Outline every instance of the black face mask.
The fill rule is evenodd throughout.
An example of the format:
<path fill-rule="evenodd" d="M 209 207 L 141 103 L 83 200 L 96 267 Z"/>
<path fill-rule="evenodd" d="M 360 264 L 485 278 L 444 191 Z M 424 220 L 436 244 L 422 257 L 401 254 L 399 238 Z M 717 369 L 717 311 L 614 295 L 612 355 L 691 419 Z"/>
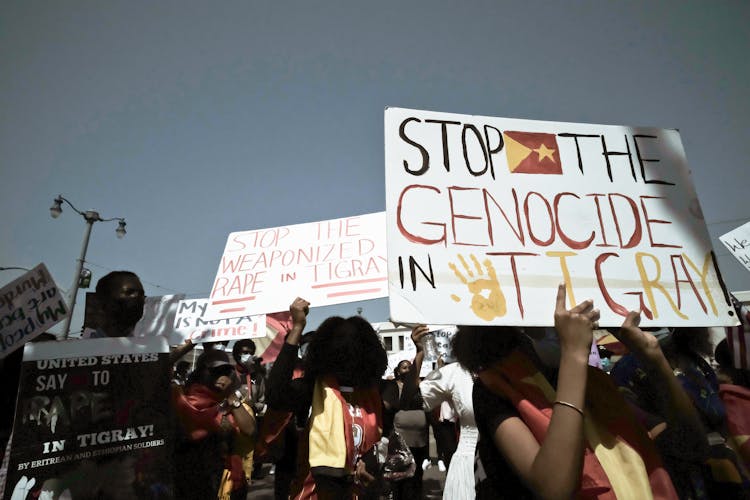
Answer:
<path fill-rule="evenodd" d="M 130 298 L 126 299 L 119 299 L 113 304 L 112 311 L 119 324 L 129 326 L 133 326 L 140 320 L 143 315 L 143 310 L 145 302 L 143 298 Z"/>

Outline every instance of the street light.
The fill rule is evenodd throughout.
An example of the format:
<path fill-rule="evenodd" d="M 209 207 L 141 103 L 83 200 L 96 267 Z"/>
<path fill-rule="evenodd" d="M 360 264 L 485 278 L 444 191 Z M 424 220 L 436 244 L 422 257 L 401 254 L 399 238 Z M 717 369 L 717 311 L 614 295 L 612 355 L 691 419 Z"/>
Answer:
<path fill-rule="evenodd" d="M 62 212 L 62 206 L 63 202 L 67 203 L 74 211 L 83 217 L 86 222 L 86 229 L 84 235 L 80 256 L 77 262 L 76 270 L 70 295 L 70 309 L 69 314 L 66 318 L 63 327 L 65 340 L 69 337 L 69 332 L 79 287 L 82 283 L 86 283 L 86 278 L 90 281 L 90 271 L 88 271 L 88 276 L 84 276 L 83 268 L 92 227 L 95 222 L 101 222 L 118 221 L 118 226 L 115 231 L 118 238 L 123 238 L 126 233 L 125 227 L 126 223 L 124 218 L 118 217 L 104 219 L 100 217 L 99 213 L 93 210 L 83 211 L 78 210 L 72 203 L 61 195 L 54 199 L 53 204 L 50 208 L 50 214 L 52 218 L 58 218 Z"/>

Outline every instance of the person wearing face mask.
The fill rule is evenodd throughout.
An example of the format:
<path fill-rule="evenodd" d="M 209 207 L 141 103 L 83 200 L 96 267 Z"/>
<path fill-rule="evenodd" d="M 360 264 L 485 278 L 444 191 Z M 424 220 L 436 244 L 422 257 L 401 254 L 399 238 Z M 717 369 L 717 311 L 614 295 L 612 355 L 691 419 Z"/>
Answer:
<path fill-rule="evenodd" d="M 203 353 L 197 360 L 195 369 L 184 387 L 173 386 L 172 400 L 178 421 L 178 432 L 175 452 L 175 498 L 218 498 L 223 500 L 246 499 L 250 473 L 243 459 L 254 446 L 256 423 L 252 408 L 243 402 L 243 398 L 237 390 L 238 382 L 227 353 L 215 349 Z"/>
<path fill-rule="evenodd" d="M 261 358 L 255 357 L 256 347 L 252 339 L 241 339 L 235 342 L 232 351 L 232 355 L 235 362 L 235 369 L 241 385 L 241 390 L 255 411 L 257 416 L 261 417 L 265 414 L 266 406 L 265 400 L 266 378 L 266 372 L 265 368 L 261 363 Z"/>
<path fill-rule="evenodd" d="M 145 301 L 144 289 L 139 278 L 135 273 L 128 271 L 113 271 L 101 278 L 96 284 L 96 297 L 100 305 L 102 313 L 102 321 L 99 327 L 91 334 L 90 338 L 126 337 L 131 336 L 136 323 L 142 318 Z"/>

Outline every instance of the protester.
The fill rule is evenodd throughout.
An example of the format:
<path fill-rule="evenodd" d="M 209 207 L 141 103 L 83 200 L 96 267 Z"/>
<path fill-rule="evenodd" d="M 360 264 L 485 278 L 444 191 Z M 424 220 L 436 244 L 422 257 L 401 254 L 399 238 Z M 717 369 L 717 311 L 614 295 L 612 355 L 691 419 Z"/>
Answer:
<path fill-rule="evenodd" d="M 729 444 L 734 448 L 742 459 L 746 470 L 750 470 L 750 426 L 750 371 L 734 367 L 727 340 L 723 339 L 717 346 L 715 352 L 715 359 L 719 366 L 718 378 L 720 382 L 719 392 L 726 411 Z"/>
<path fill-rule="evenodd" d="M 438 407 L 433 409 L 431 413 L 431 426 L 437 450 L 437 467 L 440 472 L 446 472 L 457 449 L 459 432 L 458 422 L 458 418 L 451 404 L 447 401 L 443 401 Z"/>
<path fill-rule="evenodd" d="M 691 401 L 707 433 L 709 447 L 705 456 L 698 460 L 683 455 L 670 440 L 682 438 L 669 433 L 663 434 L 658 433 L 659 425 L 667 419 L 659 407 L 661 396 L 658 385 L 639 359 L 632 353 L 625 356 L 614 366 L 611 375 L 626 397 L 645 413 L 646 428 L 658 430 L 652 432 L 661 448 L 664 461 L 681 496 L 699 498 L 747 498 L 746 488 L 750 487 L 738 466 L 738 457 L 727 445 L 726 411 L 719 394 L 719 385 L 715 372 L 702 356 L 710 356 L 713 352 L 708 328 L 684 327 L 674 329 L 673 333 L 663 337 L 659 342 L 662 351 L 674 374 Z"/>
<path fill-rule="evenodd" d="M 278 500 L 284 500 L 289 498 L 291 484 L 297 472 L 297 458 L 300 439 L 304 432 L 308 417 L 307 413 L 296 415 L 291 411 L 267 405 L 266 413 L 256 445 L 255 454 L 257 460 L 273 463 L 274 483 L 274 498 Z M 302 359 L 302 353 L 311 339 L 314 332 L 306 332 L 300 339 L 298 357 L 294 362 L 292 379 L 302 379 L 304 375 L 304 365 Z"/>
<path fill-rule="evenodd" d="M 428 425 L 419 388 L 419 372 L 424 355 L 421 342 L 415 343 L 417 347 L 417 353 L 413 362 L 402 360 L 394 370 L 394 379 L 386 381 L 382 390 L 383 406 L 385 411 L 386 433 L 392 428 L 399 433 L 409 448 L 417 465 L 415 472 L 412 477 L 392 482 L 394 500 L 405 499 L 422 498 L 423 467 L 419 464 L 424 464 L 429 455 Z"/>
<path fill-rule="evenodd" d="M 235 362 L 235 367 L 241 386 L 241 390 L 253 408 L 257 418 L 262 417 L 265 412 L 266 406 L 265 400 L 266 396 L 266 376 L 265 367 L 261 364 L 262 360 L 254 356 L 256 351 L 256 346 L 252 339 L 240 339 L 235 342 L 232 351 L 232 356 Z"/>
<path fill-rule="evenodd" d="M 243 467 L 242 457 L 253 449 L 256 427 L 252 408 L 235 392 L 238 385 L 228 355 L 222 351 L 213 350 L 202 353 L 196 363 L 196 368 L 185 387 L 173 386 L 173 401 L 178 421 L 178 434 L 175 457 L 175 484 L 176 498 L 218 498 L 224 500 L 245 499 L 250 476 Z"/>
<path fill-rule="evenodd" d="M 598 327 L 599 313 L 588 300 L 567 311 L 565 285 L 558 289 L 554 326 L 559 336 L 561 356 L 557 367 L 543 366 L 527 339 L 519 329 L 511 327 L 460 327 L 454 339 L 454 354 L 466 369 L 477 374 L 472 396 L 479 435 L 477 447 L 478 461 L 475 471 L 477 498 L 569 498 L 573 496 L 604 498 L 677 498 L 677 494 L 654 446 L 607 375 L 587 365 L 594 329 Z M 670 425 L 683 432 L 681 448 L 686 452 L 705 446 L 705 437 L 694 409 L 675 378 L 655 339 L 638 329 L 639 313 L 630 312 L 617 335 L 619 339 L 641 358 L 664 390 L 662 400 L 668 411 Z"/>
<path fill-rule="evenodd" d="M 478 433 L 475 420 L 472 397 L 474 381 L 470 373 L 458 363 L 450 363 L 432 372 L 421 382 L 419 387 L 424 401 L 424 408 L 427 412 L 450 402 L 458 417 L 460 426 L 460 433 L 458 445 L 450 462 L 442 497 L 446 500 L 475 499 L 474 468 L 474 459 Z M 428 328 L 422 324 L 412 329 L 412 339 L 416 345 L 420 345 L 421 338 L 428 332 Z M 438 436 L 436 432 L 436 441 Z"/>
<path fill-rule="evenodd" d="M 96 284 L 96 297 L 101 309 L 102 322 L 89 338 L 126 337 L 131 335 L 136 324 L 142 318 L 145 301 L 144 290 L 140 280 L 135 273 L 128 271 L 113 271 L 101 278 Z"/>
<path fill-rule="evenodd" d="M 269 375 L 267 400 L 270 408 L 286 409 L 297 414 L 310 414 L 306 437 L 301 439 L 297 476 L 291 490 L 291 498 L 347 499 L 362 493 L 375 484 L 372 469 L 368 471 L 363 460 L 380 438 L 382 425 L 381 405 L 378 387 L 381 376 L 387 365 L 387 356 L 378 336 L 370 324 L 361 317 L 330 317 L 319 326 L 308 346 L 304 361 L 304 377 L 293 380 L 293 373 L 301 336 L 305 326 L 309 303 L 298 297 L 289 308 L 293 318 L 293 325 Z"/>

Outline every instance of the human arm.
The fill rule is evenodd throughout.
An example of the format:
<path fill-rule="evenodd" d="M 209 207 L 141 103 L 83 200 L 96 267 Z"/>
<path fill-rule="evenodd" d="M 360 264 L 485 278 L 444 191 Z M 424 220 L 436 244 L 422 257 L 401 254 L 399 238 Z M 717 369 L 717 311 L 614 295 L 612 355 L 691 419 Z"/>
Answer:
<path fill-rule="evenodd" d="M 662 432 L 660 437 L 669 441 L 670 453 L 684 458 L 688 456 L 705 456 L 708 445 L 705 428 L 695 407 L 679 381 L 655 337 L 639 328 L 640 316 L 639 312 L 631 311 L 615 336 L 629 349 L 645 372 L 651 389 L 654 393 L 652 400 L 657 414 L 664 418 L 667 432 Z"/>
<path fill-rule="evenodd" d="M 256 419 L 249 409 L 242 403 L 242 399 L 235 393 L 228 396 L 225 400 L 225 406 L 228 413 L 232 415 L 235 425 L 240 432 L 248 436 L 254 435 L 256 431 Z"/>
<path fill-rule="evenodd" d="M 412 370 L 415 382 L 419 385 L 419 376 L 424 358 L 423 339 L 429 332 L 429 328 L 425 325 L 417 325 L 412 329 L 411 338 L 416 348 L 416 354 L 412 364 Z"/>
<path fill-rule="evenodd" d="M 493 440 L 496 447 L 525 484 L 540 498 L 570 498 L 577 489 L 580 481 L 584 451 L 583 416 L 575 409 L 562 404 L 554 404 L 550 421 L 544 441 L 540 444 L 520 417 L 511 417 L 502 421 L 493 432 Z M 568 310 L 565 306 L 566 292 L 563 284 L 558 289 L 555 317 L 555 328 L 560 339 L 561 355 L 556 396 L 558 401 L 567 403 L 580 410 L 584 408 L 588 358 L 593 337 L 593 330 L 597 325 L 599 311 L 593 308 L 593 301 L 586 301 Z"/>
<path fill-rule="evenodd" d="M 420 391 L 422 395 L 424 405 L 423 410 L 430 411 L 440 406 L 443 401 L 450 401 L 450 389 L 447 385 L 448 381 L 442 369 L 438 369 L 430 373 L 419 385 Z"/>
<path fill-rule="evenodd" d="M 170 365 L 172 366 L 180 359 L 189 352 L 195 348 L 195 344 L 193 343 L 191 339 L 186 339 L 184 343 L 176 347 L 170 351 L 169 358 Z"/>
<path fill-rule="evenodd" d="M 311 395 L 303 379 L 293 379 L 295 365 L 297 364 L 300 338 L 306 325 L 306 316 L 309 309 L 309 302 L 297 297 L 290 307 L 293 319 L 293 325 L 287 334 L 286 339 L 268 375 L 266 382 L 266 404 L 271 408 L 284 411 L 293 411 L 302 410 L 306 403 L 309 407 Z"/>
<path fill-rule="evenodd" d="M 292 316 L 293 325 L 291 329 L 287 334 L 285 342 L 286 344 L 299 346 L 300 340 L 306 324 L 306 317 L 309 311 L 310 303 L 304 299 L 297 297 L 290 306 L 290 312 Z"/>

